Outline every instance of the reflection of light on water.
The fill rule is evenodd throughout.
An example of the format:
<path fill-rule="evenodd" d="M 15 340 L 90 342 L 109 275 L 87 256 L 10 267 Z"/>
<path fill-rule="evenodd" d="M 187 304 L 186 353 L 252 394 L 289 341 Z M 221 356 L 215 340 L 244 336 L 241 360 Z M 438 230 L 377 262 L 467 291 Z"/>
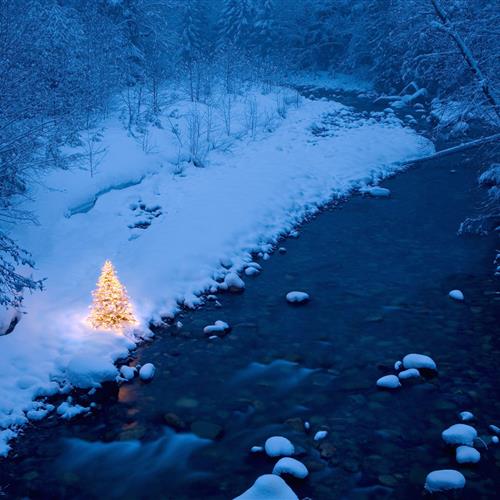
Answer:
<path fill-rule="evenodd" d="M 136 391 L 134 387 L 132 385 L 128 384 L 122 384 L 119 389 L 118 394 L 118 401 L 122 403 L 125 403 L 130 402 L 136 400 Z"/>
<path fill-rule="evenodd" d="M 156 441 L 146 442 L 135 440 L 105 443 L 100 441 L 92 442 L 79 439 L 69 439 L 64 441 L 64 449 L 60 459 L 54 465 L 59 473 L 72 473 L 80 478 L 80 486 L 87 492 L 99 497 L 116 498 L 124 496 L 132 497 L 145 495 L 144 488 L 147 484 L 148 491 L 154 496 L 154 490 L 168 486 L 170 490 L 172 485 L 201 474 L 188 469 L 188 461 L 194 451 L 210 443 L 210 440 L 200 438 L 192 434 L 177 434 L 167 428 L 165 434 Z"/>

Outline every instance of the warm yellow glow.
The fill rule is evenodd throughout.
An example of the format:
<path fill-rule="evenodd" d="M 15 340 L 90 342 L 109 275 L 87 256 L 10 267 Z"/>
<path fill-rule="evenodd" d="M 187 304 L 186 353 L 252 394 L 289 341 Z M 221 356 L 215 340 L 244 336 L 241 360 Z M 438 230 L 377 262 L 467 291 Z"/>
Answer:
<path fill-rule="evenodd" d="M 120 282 L 115 272 L 115 270 L 111 262 L 107 260 L 103 267 L 98 281 L 96 290 L 92 292 L 93 298 L 93 303 L 91 307 L 91 312 L 88 318 L 88 322 L 94 329 L 116 330 L 120 330 L 125 327 L 138 324 L 133 312 L 125 287 Z"/>

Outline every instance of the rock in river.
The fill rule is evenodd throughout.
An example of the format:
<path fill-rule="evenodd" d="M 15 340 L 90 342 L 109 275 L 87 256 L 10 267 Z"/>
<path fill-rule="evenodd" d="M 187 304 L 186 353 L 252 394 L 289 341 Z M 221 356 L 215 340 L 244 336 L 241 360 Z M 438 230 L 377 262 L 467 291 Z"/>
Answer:
<path fill-rule="evenodd" d="M 290 456 L 294 454 L 295 450 L 293 445 L 287 438 L 280 436 L 274 436 L 267 439 L 265 443 L 265 450 L 268 456 L 273 457 L 286 456 Z"/>

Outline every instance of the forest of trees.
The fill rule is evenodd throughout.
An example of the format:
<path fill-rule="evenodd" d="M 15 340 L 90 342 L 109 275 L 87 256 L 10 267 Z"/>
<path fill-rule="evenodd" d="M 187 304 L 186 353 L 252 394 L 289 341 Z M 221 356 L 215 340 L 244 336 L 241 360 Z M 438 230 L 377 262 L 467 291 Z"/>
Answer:
<path fill-rule="evenodd" d="M 487 0 L 245 0 L 0 0 L 0 212 L 0 282 L 0 303 L 16 303 L 19 288 L 40 288 L 40 282 L 23 278 L 14 272 L 18 264 L 30 265 L 29 255 L 22 252 L 8 236 L 8 225 L 33 217 L 18 208 L 19 200 L 29 195 L 29 185 L 41 171 L 51 168 L 70 168 L 75 159 L 63 153 L 65 145 L 79 145 L 84 130 L 89 130 L 112 112 L 122 112 L 124 127 L 134 128 L 154 123 L 162 108 L 162 85 L 169 80 L 180 84 L 192 101 L 205 101 L 216 89 L 228 93 L 242 92 L 247 82 L 286 83 L 287 77 L 295 71 L 319 71 L 352 73 L 374 82 L 377 90 L 386 94 L 397 93 L 410 84 L 415 88 L 425 88 L 430 97 L 462 102 L 461 114 L 465 117 L 483 115 L 491 123 L 498 123 L 500 113 L 495 91 L 499 86 L 500 13 L 497 3 Z"/>

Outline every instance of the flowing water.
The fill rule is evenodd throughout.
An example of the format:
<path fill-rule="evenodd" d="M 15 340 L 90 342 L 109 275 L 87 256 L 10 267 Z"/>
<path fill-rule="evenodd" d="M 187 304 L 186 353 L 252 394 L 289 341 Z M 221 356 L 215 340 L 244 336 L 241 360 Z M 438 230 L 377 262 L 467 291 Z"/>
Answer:
<path fill-rule="evenodd" d="M 182 314 L 182 329 L 172 326 L 159 332 L 154 342 L 139 348 L 131 364 L 153 362 L 158 372 L 149 385 L 138 381 L 98 392 L 93 398 L 98 407 L 91 416 L 65 424 L 52 417 L 28 428 L 9 458 L 0 462 L 0 492 L 11 498 L 229 499 L 245 491 L 260 474 L 270 473 L 275 461 L 249 450 L 273 435 L 285 435 L 296 445 L 298 457 L 312 473 L 305 481 L 289 481 L 298 496 L 321 500 L 344 498 L 421 498 L 426 474 L 435 469 L 457 468 L 468 478 L 463 498 L 495 498 L 500 488 L 500 446 L 481 449 L 481 462 L 474 466 L 457 466 L 452 451 L 441 441 L 441 431 L 458 421 L 457 412 L 470 410 L 478 417 L 474 424 L 487 443 L 488 424 L 500 424 L 500 346 L 498 323 L 500 297 L 493 273 L 495 237 L 456 236 L 461 221 L 476 211 L 483 195 L 476 182 L 481 159 L 455 156 L 421 165 L 382 183 L 393 191 L 390 200 L 357 196 L 327 209 L 301 227 L 299 238 L 281 242 L 288 251 L 262 263 L 262 275 L 248 279 L 244 294 L 220 294 L 221 309 L 211 302 L 199 310 Z M 393 373 L 393 363 L 409 352 L 429 353 L 438 364 L 439 374 L 391 392 L 378 391 L 374 383 L 382 374 Z M 229 322 L 233 330 L 221 340 L 208 340 L 202 333 L 203 327 L 219 319 Z M 283 298 L 289 290 L 304 290 L 311 294 L 310 304 L 292 307 Z M 464 303 L 453 302 L 446 294 L 455 287 L 465 291 Z M 318 429 L 328 429 L 328 437 L 316 443 L 312 438 Z M 310 422 L 310 432 L 304 431 L 304 421 Z"/>

